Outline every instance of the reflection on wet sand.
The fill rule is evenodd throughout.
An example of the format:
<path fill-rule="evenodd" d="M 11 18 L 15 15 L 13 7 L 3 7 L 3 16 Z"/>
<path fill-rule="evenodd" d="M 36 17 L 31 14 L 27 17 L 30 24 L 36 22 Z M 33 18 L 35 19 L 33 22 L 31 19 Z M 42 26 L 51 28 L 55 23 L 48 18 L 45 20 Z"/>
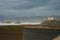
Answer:
<path fill-rule="evenodd" d="M 59 34 L 60 36 L 60 30 L 47 29 L 24 29 L 23 36 L 23 40 L 51 40 L 58 36 Z"/>

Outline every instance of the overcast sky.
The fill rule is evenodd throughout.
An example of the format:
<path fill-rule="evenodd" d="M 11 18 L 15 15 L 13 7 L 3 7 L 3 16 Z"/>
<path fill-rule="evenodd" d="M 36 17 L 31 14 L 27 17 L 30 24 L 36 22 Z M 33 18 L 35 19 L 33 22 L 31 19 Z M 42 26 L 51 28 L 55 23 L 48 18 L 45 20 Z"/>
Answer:
<path fill-rule="evenodd" d="M 9 16 L 14 17 L 12 16 L 16 17 L 20 17 L 33 16 L 49 16 L 53 15 L 58 16 L 60 15 L 60 0 L 0 0 L 0 16 L 5 16 L 9 17 L 7 16 L 11 17 Z"/>

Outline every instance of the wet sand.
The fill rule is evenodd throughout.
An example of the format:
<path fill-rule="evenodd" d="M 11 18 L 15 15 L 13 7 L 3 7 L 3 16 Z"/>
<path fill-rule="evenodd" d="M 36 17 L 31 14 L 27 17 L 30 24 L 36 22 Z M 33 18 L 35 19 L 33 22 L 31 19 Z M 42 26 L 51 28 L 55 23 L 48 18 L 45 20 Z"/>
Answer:
<path fill-rule="evenodd" d="M 48 29 L 50 30 L 46 29 L 24 29 L 23 36 L 23 40 L 51 40 L 58 36 L 59 34 L 60 36 L 60 30 L 56 30 Z"/>
<path fill-rule="evenodd" d="M 17 26 L 0 26 L 0 40 L 22 40 L 23 31 L 22 33 L 23 30 L 23 27 Z"/>
<path fill-rule="evenodd" d="M 14 25 L 16 26 L 12 25 L 8 25 L 6 26 L 0 26 L 0 40 L 51 40 L 57 36 L 60 35 L 60 29 L 36 29 L 36 25 L 35 27 L 35 29 L 33 25 Z M 25 29 L 25 27 L 26 27 L 26 28 Z M 28 27 L 28 28 L 27 29 L 27 27 Z M 33 28 L 32 29 L 32 27 L 33 27 Z"/>

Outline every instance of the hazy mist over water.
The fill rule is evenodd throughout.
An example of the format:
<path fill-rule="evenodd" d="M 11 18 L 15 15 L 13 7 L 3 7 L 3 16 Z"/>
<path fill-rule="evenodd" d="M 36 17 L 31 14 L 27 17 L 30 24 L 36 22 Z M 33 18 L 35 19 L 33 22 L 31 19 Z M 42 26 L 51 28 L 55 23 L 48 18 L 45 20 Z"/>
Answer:
<path fill-rule="evenodd" d="M 33 23 L 38 23 L 44 20 L 45 19 L 46 19 L 50 16 L 36 16 L 32 17 L 20 17 L 14 18 L 11 20 L 16 20 L 22 22 L 22 23 L 26 22 L 30 23 L 28 22 Z M 59 18 L 60 20 L 60 16 L 52 16 L 50 17 Z"/>
<path fill-rule="evenodd" d="M 15 18 L 2 18 L 1 21 L 6 20 L 18 21 L 20 21 L 22 23 L 36 23 L 40 22 L 45 18 L 41 17 L 17 17 Z"/>
<path fill-rule="evenodd" d="M 12 22 L 15 21 L 19 21 L 21 23 L 40 23 L 40 22 L 45 20 L 43 19 L 46 19 L 50 16 L 36 16 L 32 17 L 22 17 L 10 18 L 4 18 L 0 19 L 2 21 L 7 20 L 11 20 Z M 51 17 L 58 18 L 60 19 L 60 16 L 53 16 Z"/>
<path fill-rule="evenodd" d="M 23 23 L 24 22 L 31 23 L 35 23 L 33 22 L 37 23 L 41 21 L 42 21 L 43 17 L 42 19 L 40 18 L 23 18 L 25 19 L 21 19 L 19 20 Z"/>

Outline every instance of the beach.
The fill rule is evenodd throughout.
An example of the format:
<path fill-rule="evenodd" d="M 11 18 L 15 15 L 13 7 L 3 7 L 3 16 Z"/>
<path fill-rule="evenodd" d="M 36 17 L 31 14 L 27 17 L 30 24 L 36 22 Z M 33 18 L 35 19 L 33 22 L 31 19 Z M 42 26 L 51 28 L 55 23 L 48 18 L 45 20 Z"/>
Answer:
<path fill-rule="evenodd" d="M 40 28 L 39 29 L 40 25 L 0 25 L 0 40 L 47 40 L 52 39 L 58 35 L 60 35 L 60 30 L 58 29 L 54 29 L 44 28 Z M 38 28 L 37 29 L 37 27 L 38 27 Z"/>

